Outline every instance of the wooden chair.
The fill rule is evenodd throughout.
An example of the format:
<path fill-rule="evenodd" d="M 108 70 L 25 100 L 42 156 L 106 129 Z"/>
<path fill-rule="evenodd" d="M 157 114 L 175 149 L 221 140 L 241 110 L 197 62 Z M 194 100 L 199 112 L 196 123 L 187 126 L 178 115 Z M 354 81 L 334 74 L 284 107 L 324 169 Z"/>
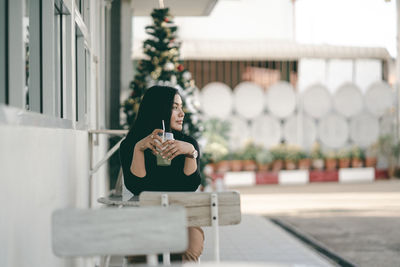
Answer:
<path fill-rule="evenodd" d="M 54 211 L 52 218 L 52 242 L 54 254 L 60 257 L 87 257 L 111 255 L 147 255 L 149 265 L 157 265 L 157 254 L 165 252 L 174 253 L 184 252 L 187 247 L 188 241 L 186 215 L 184 208 L 180 207 L 169 207 L 169 208 L 155 207 L 139 208 L 131 208 L 119 209 L 107 208 L 95 210 L 65 209 Z M 102 262 L 101 264 L 107 266 L 108 262 Z"/>
<path fill-rule="evenodd" d="M 213 227 L 213 233 L 215 249 L 214 252 L 214 260 L 219 262 L 219 230 L 218 226 L 239 224 L 241 220 L 240 199 L 240 193 L 231 191 L 229 192 L 200 193 L 188 192 L 142 192 L 139 196 L 139 204 L 141 207 L 146 206 L 154 206 L 161 205 L 165 207 L 168 206 L 182 206 L 186 208 L 187 216 L 187 226 L 209 226 Z"/>

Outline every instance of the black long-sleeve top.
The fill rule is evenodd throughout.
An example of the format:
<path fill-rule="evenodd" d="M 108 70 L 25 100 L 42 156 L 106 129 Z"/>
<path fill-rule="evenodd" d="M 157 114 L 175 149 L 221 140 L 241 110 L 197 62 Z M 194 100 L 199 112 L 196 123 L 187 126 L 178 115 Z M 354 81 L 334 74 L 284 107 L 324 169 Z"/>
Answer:
<path fill-rule="evenodd" d="M 130 168 L 133 157 L 134 145 L 126 139 L 120 144 L 120 159 L 124 176 L 124 182 L 127 189 L 135 195 L 139 195 L 143 191 L 195 191 L 198 187 L 200 183 L 200 161 L 198 156 L 197 161 L 197 168 L 195 172 L 189 176 L 185 175 L 184 171 L 185 155 L 179 155 L 172 160 L 170 166 L 157 166 L 156 158 L 149 149 L 144 151 L 146 175 L 144 178 L 138 177 L 131 173 Z M 188 135 L 179 134 L 174 136 L 175 139 L 191 143 L 200 155 L 199 147 L 197 141 Z"/>

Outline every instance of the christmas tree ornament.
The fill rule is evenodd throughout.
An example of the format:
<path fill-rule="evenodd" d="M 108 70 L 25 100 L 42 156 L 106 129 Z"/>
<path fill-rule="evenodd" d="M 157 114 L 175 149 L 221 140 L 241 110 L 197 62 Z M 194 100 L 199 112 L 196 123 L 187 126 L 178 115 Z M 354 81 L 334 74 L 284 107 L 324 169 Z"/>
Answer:
<path fill-rule="evenodd" d="M 167 71 L 172 71 L 174 68 L 175 67 L 173 63 L 172 62 L 168 62 L 164 64 L 164 70 Z"/>
<path fill-rule="evenodd" d="M 171 78 L 171 82 L 174 87 L 177 83 L 177 77 L 174 75 L 172 75 Z"/>
<path fill-rule="evenodd" d="M 185 80 L 190 80 L 192 77 L 191 73 L 189 71 L 185 71 L 182 76 Z"/>

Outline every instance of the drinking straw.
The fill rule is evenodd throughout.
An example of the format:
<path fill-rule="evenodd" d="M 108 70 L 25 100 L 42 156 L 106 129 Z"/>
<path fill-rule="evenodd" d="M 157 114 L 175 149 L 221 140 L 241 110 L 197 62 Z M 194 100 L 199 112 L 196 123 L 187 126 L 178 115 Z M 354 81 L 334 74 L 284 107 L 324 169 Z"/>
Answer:
<path fill-rule="evenodd" d="M 163 135 L 163 142 L 165 139 L 165 124 L 163 119 L 162 121 Z"/>

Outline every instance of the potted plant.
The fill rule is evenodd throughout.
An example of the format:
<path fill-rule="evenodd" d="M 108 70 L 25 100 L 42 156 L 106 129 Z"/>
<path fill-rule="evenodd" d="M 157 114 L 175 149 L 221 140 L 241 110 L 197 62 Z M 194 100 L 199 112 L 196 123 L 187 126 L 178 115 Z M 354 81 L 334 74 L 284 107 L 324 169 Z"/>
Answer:
<path fill-rule="evenodd" d="M 351 166 L 354 168 L 359 168 L 363 167 L 363 163 L 364 155 L 363 151 L 357 146 L 353 146 L 353 147 L 351 151 Z"/>
<path fill-rule="evenodd" d="M 281 170 L 283 167 L 283 162 L 286 156 L 286 153 L 285 146 L 282 144 L 279 145 L 274 147 L 273 146 L 270 150 L 273 159 L 272 166 L 272 170 L 273 172 L 277 172 Z"/>
<path fill-rule="evenodd" d="M 242 171 L 243 167 L 242 160 L 242 156 L 240 152 L 238 151 L 237 151 L 230 154 L 230 167 L 231 171 L 235 172 L 239 172 Z"/>
<path fill-rule="evenodd" d="M 388 173 L 389 177 L 393 177 L 395 172 L 396 165 L 396 161 L 395 154 L 392 152 L 395 152 L 393 148 L 394 148 L 395 144 L 396 144 L 394 135 L 388 134 L 386 135 L 380 136 L 378 140 L 378 155 L 384 159 L 387 163 Z"/>
<path fill-rule="evenodd" d="M 204 122 L 204 129 L 202 139 L 201 141 L 206 145 L 204 145 L 203 154 L 209 155 L 209 164 L 211 168 L 213 168 L 214 172 L 224 172 L 229 171 L 229 165 L 226 161 L 226 157 L 229 151 L 228 148 L 228 132 L 230 128 L 230 124 L 227 122 L 221 121 L 217 119 L 211 119 Z"/>
<path fill-rule="evenodd" d="M 293 170 L 297 168 L 297 165 L 299 157 L 300 148 L 296 146 L 291 145 L 286 147 L 285 167 L 288 170 Z"/>
<path fill-rule="evenodd" d="M 394 161 L 398 163 L 399 162 L 400 152 L 400 142 L 396 142 L 393 147 L 392 150 L 393 158 L 394 156 Z M 400 170 L 397 164 L 394 164 L 394 171 L 393 176 L 395 177 L 400 178 Z"/>
<path fill-rule="evenodd" d="M 326 170 L 331 171 L 336 170 L 337 166 L 337 157 L 336 153 L 332 150 L 331 150 L 326 153 L 325 154 L 325 166 Z"/>
<path fill-rule="evenodd" d="M 230 159 L 230 155 L 228 154 L 226 154 L 226 155 L 220 158 L 219 159 L 216 164 L 216 172 L 220 173 L 224 173 L 230 171 L 231 169 Z"/>
<path fill-rule="evenodd" d="M 317 170 L 323 170 L 324 166 L 324 159 L 323 154 L 321 150 L 320 144 L 317 141 L 313 146 L 311 151 L 312 167 Z"/>
<path fill-rule="evenodd" d="M 242 161 L 243 166 L 242 166 L 244 171 L 254 171 L 257 169 L 256 158 L 257 152 L 259 149 L 254 143 L 250 142 L 243 148 L 241 159 L 242 157 L 243 163 Z"/>
<path fill-rule="evenodd" d="M 339 150 L 337 154 L 339 166 L 339 168 L 349 168 L 350 166 L 351 152 L 344 148 L 340 150 Z"/>
<path fill-rule="evenodd" d="M 273 159 L 271 152 L 266 149 L 262 148 L 260 148 L 257 153 L 256 156 L 256 160 L 259 172 L 260 171 L 268 171 L 269 168 Z"/>
<path fill-rule="evenodd" d="M 375 143 L 371 145 L 366 149 L 365 156 L 365 166 L 367 167 L 371 167 L 376 168 L 377 162 L 378 145 L 379 144 Z"/>
<path fill-rule="evenodd" d="M 298 167 L 299 169 L 303 169 L 307 170 L 310 169 L 311 163 L 310 157 L 309 156 L 307 152 L 303 151 L 299 151 L 298 156 L 299 158 L 298 163 Z"/>

